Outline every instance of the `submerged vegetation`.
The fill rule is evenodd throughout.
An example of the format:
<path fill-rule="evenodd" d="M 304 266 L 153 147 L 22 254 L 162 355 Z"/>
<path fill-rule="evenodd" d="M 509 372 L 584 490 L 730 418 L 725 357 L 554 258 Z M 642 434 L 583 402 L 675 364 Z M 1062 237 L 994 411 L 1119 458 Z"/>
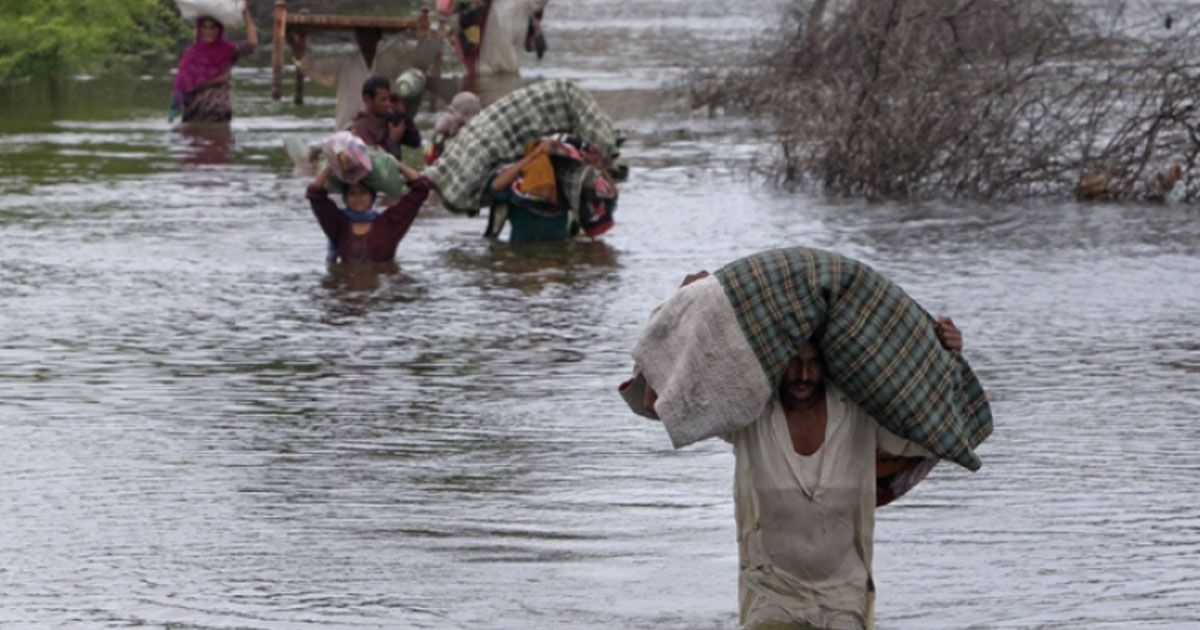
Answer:
<path fill-rule="evenodd" d="M 950 0 L 854 0 L 833 6 L 825 0 L 796 0 L 789 4 L 783 24 L 736 69 L 703 74 L 691 83 L 694 105 L 733 105 L 764 121 L 778 151 L 768 169 L 785 186 L 814 185 L 836 194 L 889 198 L 932 197 L 999 199 L 1068 194 L 1103 199 L 1200 198 L 1200 178 L 1194 176 L 1200 151 L 1200 24 L 1195 19 L 1156 13 L 1118 1 L 1094 3 Z"/>

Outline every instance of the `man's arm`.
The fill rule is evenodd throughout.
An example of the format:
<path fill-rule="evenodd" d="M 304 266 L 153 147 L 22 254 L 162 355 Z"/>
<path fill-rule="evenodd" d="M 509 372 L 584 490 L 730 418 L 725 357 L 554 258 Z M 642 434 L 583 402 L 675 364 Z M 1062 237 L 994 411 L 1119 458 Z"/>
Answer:
<path fill-rule="evenodd" d="M 243 7 L 243 14 L 245 23 L 246 39 L 236 44 L 235 61 L 240 59 L 253 53 L 258 43 L 257 31 L 248 8 Z"/>
<path fill-rule="evenodd" d="M 308 187 L 306 193 L 313 213 L 325 234 L 330 241 L 336 244 L 340 236 L 342 221 L 341 213 L 334 202 L 330 200 L 325 185 L 331 173 L 331 168 L 327 166 L 322 170 Z"/>
<path fill-rule="evenodd" d="M 246 39 L 246 44 L 252 49 L 258 45 L 258 39 L 257 30 L 251 14 L 247 6 L 243 6 L 243 13 L 245 21 Z"/>
<path fill-rule="evenodd" d="M 961 353 L 963 349 L 963 336 L 961 331 L 948 316 L 941 316 L 936 319 L 934 329 L 940 343 L 945 349 L 955 353 Z"/>
<path fill-rule="evenodd" d="M 411 184 L 422 178 L 420 172 L 405 163 L 401 160 L 396 160 L 398 170 L 406 179 Z M 424 183 L 428 186 L 428 180 Z"/>

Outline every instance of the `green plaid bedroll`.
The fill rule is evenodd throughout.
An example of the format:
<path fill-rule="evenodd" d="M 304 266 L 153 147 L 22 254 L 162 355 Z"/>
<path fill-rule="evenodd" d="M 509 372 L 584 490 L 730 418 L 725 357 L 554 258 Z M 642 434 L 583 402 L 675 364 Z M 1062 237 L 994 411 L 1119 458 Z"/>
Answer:
<path fill-rule="evenodd" d="M 992 431 L 992 415 L 984 390 L 967 362 L 960 355 L 943 350 L 934 331 L 934 319 L 899 287 L 863 263 L 827 251 L 799 247 L 766 251 L 725 265 L 716 275 L 736 313 L 741 329 L 771 383 L 780 383 L 787 366 L 814 331 L 823 329 L 820 345 L 829 377 L 885 428 L 941 457 L 975 471 L 982 463 L 973 451 Z"/>
<path fill-rule="evenodd" d="M 573 83 L 563 80 L 548 80 L 519 89 L 487 107 L 465 125 L 450 142 L 444 154 L 423 173 L 436 187 L 448 209 L 460 212 L 476 212 L 484 205 L 483 196 L 485 183 L 496 167 L 521 158 L 529 141 L 557 133 L 568 133 L 594 145 L 606 156 L 615 152 L 616 134 L 610 119 L 589 95 Z"/>

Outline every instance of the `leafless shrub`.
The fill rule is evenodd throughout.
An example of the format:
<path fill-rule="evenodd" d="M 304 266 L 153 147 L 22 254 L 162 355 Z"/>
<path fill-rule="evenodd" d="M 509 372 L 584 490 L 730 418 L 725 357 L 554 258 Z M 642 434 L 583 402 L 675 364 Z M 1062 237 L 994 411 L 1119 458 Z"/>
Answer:
<path fill-rule="evenodd" d="M 1200 178 L 1188 178 L 1200 153 L 1200 19 L 1132 11 L 1124 2 L 1082 4 L 1017 0 L 849 0 L 833 8 L 820 0 L 789 4 L 782 28 L 754 53 L 746 67 L 721 74 L 697 75 L 691 85 L 695 104 L 732 104 L 765 119 L 780 151 L 772 172 L 786 186 L 813 182 L 835 193 L 873 197 L 939 196 L 990 199 L 1074 193 L 1082 197 L 1119 199 L 1160 198 L 1169 193 L 1192 200 L 1200 194 Z"/>

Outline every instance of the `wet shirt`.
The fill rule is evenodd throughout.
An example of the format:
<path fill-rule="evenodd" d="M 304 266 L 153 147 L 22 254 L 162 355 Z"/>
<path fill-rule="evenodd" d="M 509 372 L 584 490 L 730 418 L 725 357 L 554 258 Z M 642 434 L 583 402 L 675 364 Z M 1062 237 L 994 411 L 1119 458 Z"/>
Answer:
<path fill-rule="evenodd" d="M 416 217 L 430 190 L 428 180 L 421 178 L 409 183 L 409 191 L 394 205 L 390 207 L 371 223 L 371 229 L 362 235 L 354 233 L 352 221 L 346 217 L 330 198 L 327 191 L 322 187 L 310 185 L 307 190 L 307 195 L 314 214 L 329 240 L 335 245 L 339 260 L 346 262 L 389 262 L 394 261 L 396 249 Z"/>
<path fill-rule="evenodd" d="M 420 133 L 410 116 L 406 115 L 406 125 L 404 134 L 399 142 L 393 142 L 388 137 L 388 124 L 386 119 L 367 112 L 360 112 L 353 120 L 351 132 L 360 138 L 369 146 L 379 146 L 399 159 L 403 159 L 400 146 L 420 147 L 421 141 Z"/>
<path fill-rule="evenodd" d="M 810 456 L 801 456 L 794 450 L 782 405 L 776 399 L 769 414 L 731 436 L 736 457 L 735 498 L 739 548 L 739 606 L 742 625 L 751 626 L 769 621 L 806 623 L 823 628 L 870 628 L 873 623 L 871 573 L 875 499 L 875 462 L 877 449 L 896 455 L 914 456 L 926 454 L 921 449 L 885 431 L 834 385 L 826 383 L 827 424 L 824 444 Z"/>

